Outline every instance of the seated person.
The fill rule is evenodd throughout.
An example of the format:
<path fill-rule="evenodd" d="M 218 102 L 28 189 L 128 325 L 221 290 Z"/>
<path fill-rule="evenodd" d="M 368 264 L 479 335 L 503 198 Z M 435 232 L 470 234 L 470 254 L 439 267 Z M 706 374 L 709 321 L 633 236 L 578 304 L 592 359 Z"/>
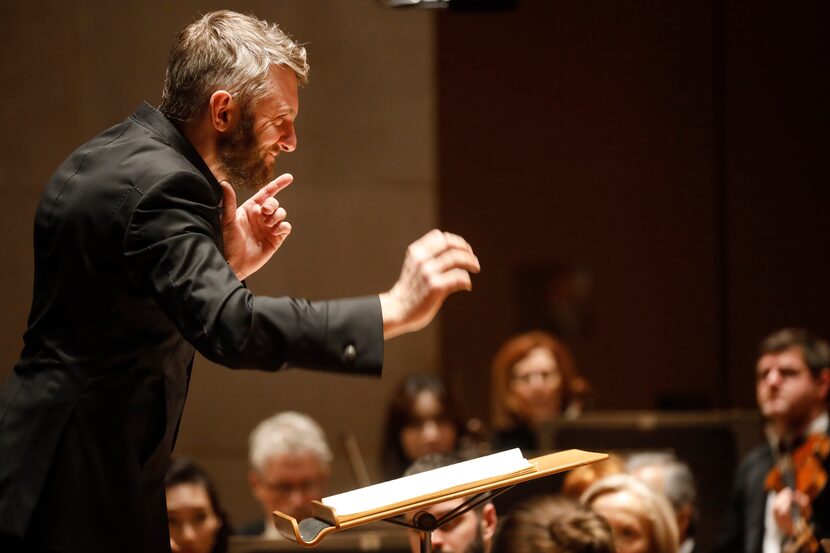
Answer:
<path fill-rule="evenodd" d="M 497 522 L 497 517 L 494 505 L 488 501 L 468 511 L 432 532 L 431 539 L 433 553 L 490 553 Z M 416 474 L 454 464 L 464 460 L 456 455 L 440 454 L 431 454 L 418 460 L 406 471 L 406 475 Z M 464 503 L 469 498 L 459 498 L 429 506 L 420 510 L 428 512 L 438 519 Z M 412 553 L 420 553 L 420 531 L 410 530 L 410 544 Z M 407 518 L 411 520 L 415 513 L 408 513 Z"/>
<path fill-rule="evenodd" d="M 767 442 L 749 452 L 740 463 L 735 476 L 731 499 L 716 549 L 720 553 L 776 553 L 789 548 L 803 535 L 811 533 L 816 540 L 830 539 L 830 485 L 826 484 L 813 494 L 806 494 L 797 485 L 795 490 L 785 482 L 779 469 L 804 450 L 799 448 L 805 443 L 811 455 L 830 441 L 830 414 L 827 409 L 830 398 L 830 343 L 806 330 L 798 328 L 784 328 L 769 335 L 761 342 L 756 367 L 756 401 L 766 424 Z M 830 454 L 821 460 L 817 455 L 814 474 L 830 472 Z M 799 532 L 799 521 L 813 527 L 806 532 Z M 812 516 L 808 522 L 804 517 L 805 513 Z"/>
<path fill-rule="evenodd" d="M 239 531 L 240 535 L 258 536 L 270 539 L 282 538 L 273 523 L 272 512 L 279 511 L 300 520 L 311 516 L 310 501 L 322 498 L 327 486 L 331 470 L 332 453 L 326 441 L 324 432 L 316 422 L 306 415 L 295 412 L 282 412 L 260 422 L 250 435 L 249 460 L 251 467 L 247 476 L 253 494 L 262 507 L 264 517 L 246 525 Z"/>
<path fill-rule="evenodd" d="M 174 459 L 166 473 L 165 484 L 171 551 L 175 553 L 225 553 L 228 549 L 228 536 L 232 531 L 226 515 L 219 502 L 216 490 L 203 469 L 191 461 L 183 459 Z"/>
<path fill-rule="evenodd" d="M 521 504 L 514 509 L 503 523 L 496 536 L 492 553 L 615 553 L 613 534 L 608 522 L 594 512 L 573 500 L 563 497 L 540 497 Z"/>
<path fill-rule="evenodd" d="M 623 474 L 609 476 L 593 484 L 583 495 L 580 501 L 608 521 L 612 529 L 617 553 L 678 553 L 679 545 L 677 523 L 670 505 L 666 499 L 632 476 Z"/>
<path fill-rule="evenodd" d="M 492 448 L 497 451 L 518 447 L 525 451 L 537 451 L 536 432 L 541 424 L 559 417 L 575 418 L 582 412 L 588 391 L 588 384 L 577 372 L 570 352 L 562 342 L 545 332 L 535 331 L 513 336 L 501 346 L 494 359 L 491 374 L 491 393 L 494 435 Z"/>
<path fill-rule="evenodd" d="M 673 454 L 662 452 L 644 452 L 630 456 L 626 462 L 625 468 L 628 473 L 644 482 L 648 486 L 668 499 L 672 506 L 675 513 L 679 531 L 680 553 L 699 553 L 693 537 L 695 522 L 697 518 L 696 499 L 696 487 L 694 478 L 688 465 L 679 460 Z"/>
<path fill-rule="evenodd" d="M 453 400 L 440 377 L 430 374 L 413 374 L 405 378 L 398 387 L 388 407 L 385 429 L 385 440 L 382 464 L 385 480 L 397 478 L 416 460 L 428 454 L 436 453 L 447 454 L 455 452 L 462 432 L 462 423 Z"/>

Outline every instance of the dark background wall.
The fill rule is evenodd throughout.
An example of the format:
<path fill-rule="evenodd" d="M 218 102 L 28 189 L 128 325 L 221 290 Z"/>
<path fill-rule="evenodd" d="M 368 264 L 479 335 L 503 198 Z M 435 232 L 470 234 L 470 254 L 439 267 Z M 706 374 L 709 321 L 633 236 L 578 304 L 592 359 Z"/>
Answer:
<path fill-rule="evenodd" d="M 805 325 L 828 336 L 828 199 L 828 76 L 827 3 L 689 2 L 563 2 L 523 0 L 513 12 L 477 14 L 442 13 L 438 19 L 439 193 L 441 225 L 465 235 L 477 248 L 483 267 L 472 294 L 446 306 L 442 331 L 444 369 L 473 414 L 488 413 L 488 365 L 501 340 L 518 330 L 539 325 L 553 329 L 562 309 L 576 324 L 561 325 L 583 371 L 595 387 L 597 408 L 754 407 L 753 368 L 756 344 L 763 335 L 783 325 Z"/>

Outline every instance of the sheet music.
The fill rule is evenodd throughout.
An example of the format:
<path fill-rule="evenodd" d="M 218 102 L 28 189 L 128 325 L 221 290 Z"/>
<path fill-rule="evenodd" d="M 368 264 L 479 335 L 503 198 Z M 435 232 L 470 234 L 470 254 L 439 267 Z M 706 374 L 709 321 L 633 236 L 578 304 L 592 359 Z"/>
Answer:
<path fill-rule="evenodd" d="M 532 465 L 522 454 L 519 448 L 513 449 L 421 473 L 361 488 L 348 492 L 324 498 L 321 502 L 335 509 L 338 516 L 345 516 L 368 511 L 384 506 L 405 501 L 409 499 L 434 493 L 447 489 L 529 469 Z"/>

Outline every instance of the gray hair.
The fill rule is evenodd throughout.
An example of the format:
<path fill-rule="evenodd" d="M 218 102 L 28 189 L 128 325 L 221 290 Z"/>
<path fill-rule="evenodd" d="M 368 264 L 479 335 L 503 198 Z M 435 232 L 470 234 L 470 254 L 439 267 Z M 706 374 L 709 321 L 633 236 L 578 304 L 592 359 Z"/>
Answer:
<path fill-rule="evenodd" d="M 225 10 L 208 13 L 187 27 L 176 37 L 170 52 L 159 110 L 170 119 L 186 123 L 203 110 L 213 92 L 224 88 L 246 109 L 253 105 L 267 93 L 270 65 L 279 65 L 292 69 L 302 85 L 307 82 L 309 69 L 305 49 L 293 40 L 277 26 L 251 16 Z"/>
<path fill-rule="evenodd" d="M 580 498 L 580 502 L 590 507 L 601 496 L 612 493 L 627 492 L 634 496 L 639 504 L 639 516 L 651 522 L 651 531 L 649 553 L 677 553 L 679 548 L 679 531 L 674 511 L 666 498 L 654 491 L 639 480 L 628 474 L 615 474 L 604 478 L 596 482 L 586 490 Z"/>
<path fill-rule="evenodd" d="M 250 434 L 249 441 L 249 460 L 252 467 L 262 473 L 269 459 L 275 456 L 292 453 L 307 452 L 314 454 L 323 465 L 329 465 L 332 460 L 332 453 L 326 441 L 325 434 L 321 427 L 312 419 L 308 416 L 297 412 L 287 411 L 275 415 L 259 423 Z"/>
<path fill-rule="evenodd" d="M 660 467 L 663 471 L 663 489 L 657 491 L 663 493 L 671 503 L 676 511 L 687 505 L 694 506 L 696 499 L 696 487 L 693 475 L 689 467 L 670 453 L 662 452 L 645 452 L 631 455 L 626 462 L 626 472 L 632 473 L 647 467 Z"/>

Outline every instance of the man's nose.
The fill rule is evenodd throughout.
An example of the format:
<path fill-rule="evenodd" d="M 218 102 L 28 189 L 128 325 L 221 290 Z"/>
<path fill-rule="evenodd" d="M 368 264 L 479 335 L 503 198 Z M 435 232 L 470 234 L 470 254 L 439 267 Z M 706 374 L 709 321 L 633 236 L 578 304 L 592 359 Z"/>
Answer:
<path fill-rule="evenodd" d="M 298 507 L 304 506 L 310 501 L 308 492 L 302 488 L 296 487 L 298 488 L 292 488 L 290 492 L 288 497 L 289 501 L 293 506 Z"/>
<path fill-rule="evenodd" d="M 281 150 L 287 152 L 292 152 L 296 149 L 297 143 L 297 137 L 295 129 L 293 122 L 289 122 L 291 123 L 287 123 L 287 130 L 280 139 L 279 144 Z"/>
<path fill-rule="evenodd" d="M 445 542 L 444 533 L 441 529 L 432 531 L 431 543 L 433 548 L 433 552 L 440 552 L 443 547 Z"/>
<path fill-rule="evenodd" d="M 781 380 L 781 375 L 780 371 L 773 367 L 767 374 L 765 379 L 767 384 L 771 386 L 776 386 L 780 384 Z"/>

